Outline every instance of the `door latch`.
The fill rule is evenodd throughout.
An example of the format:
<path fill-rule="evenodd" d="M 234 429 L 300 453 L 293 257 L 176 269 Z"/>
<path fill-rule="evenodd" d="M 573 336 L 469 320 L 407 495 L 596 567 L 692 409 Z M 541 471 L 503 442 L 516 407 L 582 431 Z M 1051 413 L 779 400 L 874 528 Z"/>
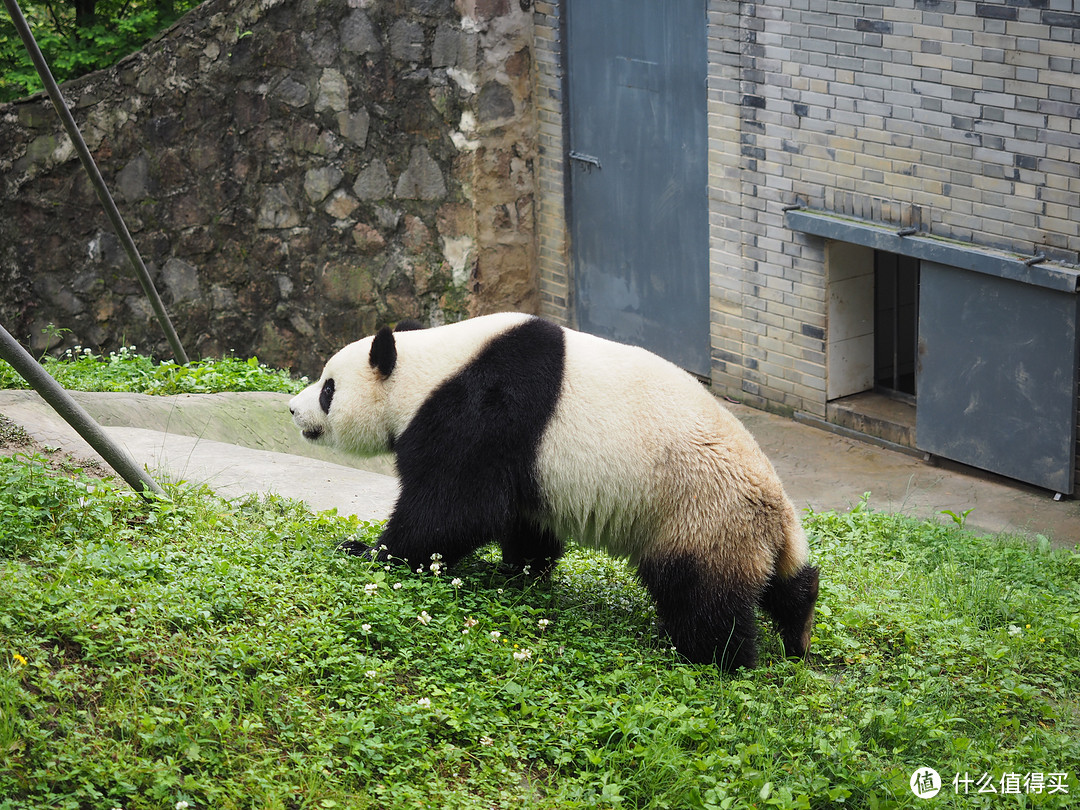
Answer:
<path fill-rule="evenodd" d="M 569 159 L 583 164 L 582 167 L 591 172 L 593 167 L 599 170 L 602 168 L 599 158 L 572 150 L 568 154 Z"/>

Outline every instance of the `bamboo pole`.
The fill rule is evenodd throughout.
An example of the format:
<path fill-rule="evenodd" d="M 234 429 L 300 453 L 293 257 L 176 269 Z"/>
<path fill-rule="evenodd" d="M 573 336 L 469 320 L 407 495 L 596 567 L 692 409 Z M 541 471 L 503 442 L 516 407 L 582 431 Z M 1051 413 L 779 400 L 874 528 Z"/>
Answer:
<path fill-rule="evenodd" d="M 148 498 L 150 493 L 162 497 L 166 497 L 164 492 L 150 476 L 139 466 L 125 449 L 110 438 L 104 430 L 36 360 L 0 324 L 0 357 L 7 361 L 78 434 L 91 445 L 113 470 L 138 493 Z"/>

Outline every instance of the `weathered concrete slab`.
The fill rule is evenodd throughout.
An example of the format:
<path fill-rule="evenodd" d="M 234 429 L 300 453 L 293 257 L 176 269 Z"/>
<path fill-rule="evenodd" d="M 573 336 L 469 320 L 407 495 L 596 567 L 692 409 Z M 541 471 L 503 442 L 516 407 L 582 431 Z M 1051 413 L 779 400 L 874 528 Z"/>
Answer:
<path fill-rule="evenodd" d="M 250 493 L 273 493 L 302 500 L 317 510 L 332 509 L 368 520 L 384 520 L 390 513 L 398 491 L 391 458 L 356 459 L 308 443 L 300 437 L 287 410 L 288 395 L 266 393 L 186 395 L 159 397 L 135 394 L 71 392 L 78 402 L 157 479 L 206 484 L 224 497 L 237 497 Z M 96 453 L 33 391 L 0 391 L 0 411 L 41 444 L 61 449 L 79 458 L 97 458 Z"/>

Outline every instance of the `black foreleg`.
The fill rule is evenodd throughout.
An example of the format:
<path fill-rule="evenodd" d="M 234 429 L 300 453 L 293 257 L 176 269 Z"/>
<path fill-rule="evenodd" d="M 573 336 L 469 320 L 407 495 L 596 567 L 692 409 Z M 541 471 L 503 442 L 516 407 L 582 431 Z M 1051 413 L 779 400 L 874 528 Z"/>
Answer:
<path fill-rule="evenodd" d="M 722 581 L 719 577 L 710 576 L 699 560 L 688 555 L 657 560 L 643 560 L 638 567 L 639 577 L 656 600 L 658 613 L 669 636 L 680 654 L 693 663 L 715 663 L 725 670 L 756 666 L 757 661 L 757 641 L 758 631 L 755 610 L 755 595 L 749 587 Z"/>
<path fill-rule="evenodd" d="M 445 566 L 451 566 L 494 539 L 500 528 L 489 520 L 481 520 L 470 511 L 470 503 L 443 501 L 439 507 L 433 508 L 430 498 L 410 498 L 403 493 L 380 538 L 379 559 L 402 561 L 414 570 L 420 567 L 427 569 L 435 558 Z"/>
<path fill-rule="evenodd" d="M 805 566 L 792 577 L 785 579 L 774 576 L 767 584 L 760 598 L 760 606 L 770 614 L 780 633 L 786 654 L 793 657 L 804 657 L 808 649 L 813 625 L 814 609 L 819 590 L 819 570 L 815 567 Z"/>

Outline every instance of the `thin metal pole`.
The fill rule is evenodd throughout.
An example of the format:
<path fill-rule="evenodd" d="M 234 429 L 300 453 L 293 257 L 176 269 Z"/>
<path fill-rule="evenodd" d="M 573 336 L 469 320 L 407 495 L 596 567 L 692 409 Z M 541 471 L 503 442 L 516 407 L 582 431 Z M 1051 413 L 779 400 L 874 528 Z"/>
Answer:
<path fill-rule="evenodd" d="M 34 64 L 48 94 L 67 132 L 92 183 L 114 229 L 122 244 L 171 347 L 175 361 L 185 365 L 189 360 L 135 244 L 117 207 L 97 167 L 21 10 L 16 0 L 4 0 L 5 5 Z"/>
<path fill-rule="evenodd" d="M 0 324 L 0 356 L 12 366 L 42 397 L 59 415 L 67 421 L 131 487 L 146 498 L 149 491 L 161 497 L 166 497 L 163 491 L 123 448 L 112 440 L 103 429 L 37 361 Z"/>

